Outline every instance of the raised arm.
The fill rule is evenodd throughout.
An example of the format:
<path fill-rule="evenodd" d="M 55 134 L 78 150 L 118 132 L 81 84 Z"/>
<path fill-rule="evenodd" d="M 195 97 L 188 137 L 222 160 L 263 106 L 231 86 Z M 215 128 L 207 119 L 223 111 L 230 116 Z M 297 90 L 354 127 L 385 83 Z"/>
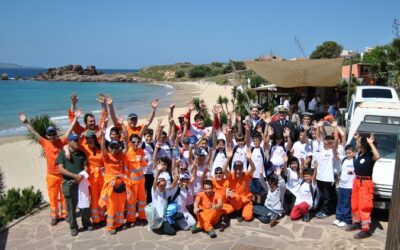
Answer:
<path fill-rule="evenodd" d="M 270 139 L 274 134 L 275 131 L 274 130 L 272 126 L 268 126 L 268 130 L 264 140 L 264 149 L 268 151 L 270 148 L 270 143 L 269 145 Z"/>
<path fill-rule="evenodd" d="M 314 161 L 313 163 L 314 169 L 312 179 L 313 184 L 316 185 L 317 183 L 317 179 L 316 179 L 318 168 L 318 161 Z"/>
<path fill-rule="evenodd" d="M 155 170 L 156 168 L 156 173 L 154 179 L 152 189 L 153 187 L 153 191 L 156 191 L 157 185 L 157 181 L 159 176 L 162 169 L 162 167 L 160 163 L 159 162 L 155 162 L 152 164 L 157 164 Z"/>
<path fill-rule="evenodd" d="M 290 151 L 290 150 L 292 147 L 292 142 L 290 134 L 291 131 L 289 127 L 288 129 L 287 126 L 284 130 L 283 137 L 286 138 L 287 142 L 286 147 L 286 151 Z"/>
<path fill-rule="evenodd" d="M 237 113 L 235 114 L 236 118 L 236 122 L 237 128 L 238 132 L 237 130 L 238 135 L 242 135 L 243 133 L 242 128 L 243 130 L 242 125 L 241 117 L 240 113 Z"/>
<path fill-rule="evenodd" d="M 367 139 L 367 141 L 369 145 L 371 148 L 371 150 L 373 154 L 373 160 L 376 161 L 380 159 L 381 157 L 379 152 L 376 147 L 374 143 L 374 136 L 372 133 Z"/>
<path fill-rule="evenodd" d="M 80 110 L 76 110 L 78 111 L 75 111 L 75 115 L 74 118 L 71 123 L 65 134 L 64 133 L 63 137 L 67 138 L 71 133 L 73 130 L 78 119 L 82 114 Z"/>
<path fill-rule="evenodd" d="M 129 136 L 126 126 L 123 125 L 123 119 L 122 117 L 118 119 L 118 124 L 122 127 L 123 143 L 124 145 L 123 154 L 127 154 L 126 153 L 128 149 L 128 140 L 129 140 L 128 136 Z"/>
<path fill-rule="evenodd" d="M 108 110 L 112 121 L 113 121 L 114 126 L 117 126 L 118 122 L 118 119 L 115 113 L 115 111 L 113 105 L 113 100 L 111 96 L 112 95 L 106 95 L 105 98 L 105 100 L 108 106 Z"/>
<path fill-rule="evenodd" d="M 107 117 L 101 125 L 100 124 L 101 140 L 101 149 L 103 156 L 107 155 L 108 152 L 107 151 L 105 143 L 106 139 L 105 138 L 105 134 L 106 128 L 105 124 L 108 120 L 108 119 Z"/>
<path fill-rule="evenodd" d="M 26 116 L 23 112 L 20 112 L 19 115 L 19 119 L 24 125 L 34 136 L 37 141 L 41 138 L 40 134 L 32 127 L 28 120 Z"/>
<path fill-rule="evenodd" d="M 250 168 L 251 169 L 246 170 L 252 175 L 255 171 L 256 170 L 255 165 L 251 158 L 252 152 L 251 153 L 251 149 L 252 148 L 248 147 L 246 153 L 246 159 L 249 164 Z"/>
<path fill-rule="evenodd" d="M 71 113 L 75 113 L 76 109 L 76 105 L 79 99 L 78 95 L 75 91 L 73 94 L 72 92 L 71 99 L 71 104 L 70 111 Z"/>
<path fill-rule="evenodd" d="M 229 164 L 233 156 L 233 149 L 230 147 L 226 147 L 226 154 L 227 158 L 223 166 L 223 171 L 226 177 L 228 177 L 230 175 L 230 171 L 228 169 Z"/>
<path fill-rule="evenodd" d="M 251 127 L 249 123 L 247 122 L 245 125 L 245 145 L 248 147 L 250 147 L 250 141 Z"/>
<path fill-rule="evenodd" d="M 148 119 L 146 120 L 150 123 L 148 124 L 151 124 L 154 118 L 157 107 L 159 105 L 160 101 L 159 99 L 154 99 L 150 104 L 152 109 L 151 114 L 150 112 Z"/>

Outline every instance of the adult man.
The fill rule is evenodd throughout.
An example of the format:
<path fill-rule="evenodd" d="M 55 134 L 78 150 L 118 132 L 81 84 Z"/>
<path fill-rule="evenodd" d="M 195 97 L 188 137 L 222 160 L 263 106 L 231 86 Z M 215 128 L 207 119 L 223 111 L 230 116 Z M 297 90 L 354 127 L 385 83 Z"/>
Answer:
<path fill-rule="evenodd" d="M 305 94 L 301 94 L 301 98 L 298 103 L 298 113 L 301 114 L 305 112 L 306 112 L 305 102 L 306 98 Z"/>
<path fill-rule="evenodd" d="M 287 111 L 284 107 L 280 107 L 278 111 L 279 119 L 280 120 L 275 121 L 270 123 L 270 125 L 274 130 L 275 133 L 281 135 L 279 134 L 283 134 L 285 128 L 289 128 L 290 130 L 290 136 L 293 142 L 295 138 L 295 131 L 294 124 L 287 120 Z"/>
<path fill-rule="evenodd" d="M 251 138 L 257 132 L 257 128 L 259 127 L 263 128 L 262 129 L 263 132 L 265 128 L 265 121 L 259 116 L 260 108 L 261 108 L 260 105 L 256 104 L 251 107 L 251 115 L 250 119 L 251 131 Z"/>
<path fill-rule="evenodd" d="M 123 125 L 126 129 L 128 133 L 128 137 L 129 137 L 133 134 L 134 134 L 138 135 L 141 139 L 143 136 L 144 130 L 145 130 L 149 127 L 153 120 L 155 115 L 156 110 L 160 102 L 159 99 L 155 99 L 151 101 L 150 105 L 152 109 L 152 110 L 148 118 L 146 123 L 139 125 L 138 124 L 138 115 L 135 113 L 130 113 L 127 118 L 127 120 Z M 106 102 L 108 106 L 111 118 L 115 126 L 119 127 L 120 126 L 113 105 L 113 100 L 110 95 L 109 95 L 105 97 Z"/>
<path fill-rule="evenodd" d="M 198 221 L 196 226 L 192 227 L 192 233 L 196 233 L 202 230 L 206 231 L 210 238 L 216 238 L 217 236 L 213 227 L 216 223 L 217 224 L 222 213 L 221 211 L 222 205 L 222 199 L 219 193 L 213 192 L 213 184 L 211 180 L 206 179 L 203 183 L 203 189 L 205 190 L 197 194 L 194 204 L 194 212 L 197 216 L 197 221 Z"/>
<path fill-rule="evenodd" d="M 71 132 L 78 118 L 81 114 L 81 112 L 77 111 L 73 120 L 68 130 L 66 131 L 65 135 L 60 138 L 57 134 L 56 128 L 51 126 L 47 128 L 45 133 L 47 137 L 42 137 L 32 126 L 28 121 L 27 116 L 23 113 L 19 113 L 19 119 L 29 131 L 33 134 L 35 138 L 42 147 L 46 158 L 47 164 L 47 173 L 46 177 L 47 189 L 49 197 L 50 209 L 51 225 L 56 225 L 61 217 L 63 220 L 66 216 L 65 204 L 64 197 L 61 191 L 62 177 L 59 169 L 56 164 L 56 159 L 59 153 L 67 142 L 67 138 Z M 59 209 L 59 198 L 61 202 L 61 206 Z"/>
<path fill-rule="evenodd" d="M 78 202 L 78 190 L 80 183 L 84 178 L 80 173 L 87 170 L 86 161 L 86 157 L 84 153 L 78 149 L 79 136 L 72 134 L 68 136 L 68 149 L 70 153 L 70 159 L 67 159 L 64 149 L 63 151 L 62 149 L 57 158 L 56 162 L 61 173 L 63 178 L 62 189 L 66 201 L 68 213 L 68 219 L 69 225 L 71 232 L 71 236 L 78 236 L 78 227 L 76 219 L 76 210 Z M 90 210 L 90 206 L 86 208 L 80 209 L 83 228 L 92 232 L 93 228 L 90 218 L 91 216 Z M 88 190 L 85 191 L 88 193 Z"/>
<path fill-rule="evenodd" d="M 92 113 L 88 113 L 84 115 L 84 119 L 85 127 L 82 127 L 77 121 L 75 126 L 74 127 L 74 133 L 78 135 L 80 135 L 88 130 L 90 130 L 94 131 L 97 135 L 98 139 L 100 139 L 100 133 L 97 133 L 99 131 L 99 127 L 96 123 L 95 117 Z M 73 93 L 71 96 L 71 107 L 68 111 L 69 122 L 70 121 L 71 123 L 74 118 L 76 110 L 76 105 L 79 99 L 77 93 Z M 108 116 L 107 109 L 105 103 L 105 98 L 104 94 L 100 93 L 98 96 L 97 100 L 101 105 L 102 111 L 101 116 L 98 124 L 102 124 L 104 119 Z"/>
<path fill-rule="evenodd" d="M 253 212 L 252 195 L 250 191 L 249 184 L 252 179 L 255 168 L 254 163 L 251 158 L 252 153 L 250 148 L 247 149 L 246 154 L 246 159 L 249 164 L 250 168 L 245 172 L 243 172 L 243 162 L 239 161 L 234 162 L 233 170 L 231 173 L 228 169 L 229 162 L 233 155 L 232 149 L 228 148 L 226 152 L 227 154 L 227 159 L 223 167 L 223 171 L 229 182 L 229 189 L 230 203 L 237 212 L 242 208 L 242 213 L 238 216 L 238 220 L 240 223 L 243 219 L 246 221 L 250 221 L 253 217 Z"/>
<path fill-rule="evenodd" d="M 308 111 L 314 114 L 316 113 L 317 103 L 318 103 L 317 98 L 315 95 L 312 100 L 308 103 Z"/>
<path fill-rule="evenodd" d="M 287 110 L 291 109 L 290 108 L 290 105 L 291 97 L 289 96 L 287 96 L 283 104 L 283 107 Z"/>

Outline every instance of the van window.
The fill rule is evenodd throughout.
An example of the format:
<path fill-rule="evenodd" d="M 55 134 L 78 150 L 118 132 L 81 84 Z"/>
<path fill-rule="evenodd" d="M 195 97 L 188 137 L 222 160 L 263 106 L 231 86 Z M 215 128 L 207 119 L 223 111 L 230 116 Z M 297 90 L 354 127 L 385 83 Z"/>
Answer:
<path fill-rule="evenodd" d="M 396 153 L 397 135 L 395 134 L 374 134 L 375 140 L 377 143 L 377 148 L 379 152 L 382 159 L 390 159 L 395 160 L 396 158 Z M 356 145 L 354 137 L 350 143 L 350 144 L 354 146 Z"/>
<path fill-rule="evenodd" d="M 366 115 L 364 118 L 364 122 L 372 123 L 387 124 L 394 124 L 399 125 L 400 123 L 400 117 L 396 117 L 380 116 L 370 115 Z"/>
<path fill-rule="evenodd" d="M 362 92 L 362 98 L 386 98 L 391 99 L 393 98 L 391 90 L 387 89 L 363 89 Z"/>

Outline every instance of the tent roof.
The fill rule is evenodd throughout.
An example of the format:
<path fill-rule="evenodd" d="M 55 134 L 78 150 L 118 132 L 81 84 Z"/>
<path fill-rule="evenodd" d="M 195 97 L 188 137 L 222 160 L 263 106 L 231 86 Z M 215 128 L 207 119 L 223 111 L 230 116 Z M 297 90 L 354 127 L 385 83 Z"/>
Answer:
<path fill-rule="evenodd" d="M 307 87 L 333 87 L 337 85 L 341 77 L 343 58 L 339 58 L 337 59 L 317 59 L 309 60 L 287 61 L 249 61 L 245 62 L 248 68 L 249 68 L 265 79 L 270 83 L 282 88 Z"/>

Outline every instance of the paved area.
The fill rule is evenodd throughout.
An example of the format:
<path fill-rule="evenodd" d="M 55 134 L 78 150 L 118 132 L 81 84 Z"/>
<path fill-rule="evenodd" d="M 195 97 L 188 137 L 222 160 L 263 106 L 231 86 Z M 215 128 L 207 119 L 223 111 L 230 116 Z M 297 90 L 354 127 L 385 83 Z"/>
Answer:
<path fill-rule="evenodd" d="M 387 230 L 387 217 L 382 221 L 375 221 L 373 224 L 375 231 L 372 237 L 361 241 L 353 239 L 353 232 L 347 232 L 332 225 L 334 215 L 322 220 L 314 218 L 308 223 L 299 221 L 293 222 L 287 217 L 282 218 L 280 222 L 276 227 L 272 228 L 257 221 L 238 223 L 234 218 L 230 226 L 224 229 L 222 224 L 217 230 L 218 238 L 210 239 L 206 234 L 200 233 L 193 235 L 187 231 L 179 231 L 176 236 L 161 236 L 147 230 L 147 226 L 140 226 L 119 232 L 112 237 L 104 228 L 88 232 L 80 232 L 77 237 L 71 237 L 66 222 L 61 222 L 55 226 L 49 226 L 49 209 L 45 208 L 0 234 L 0 249 L 53 249 L 57 250 L 68 249 L 172 249 L 176 250 L 183 249 L 198 250 L 209 249 L 299 249 L 305 250 L 326 249 L 338 249 L 342 250 L 357 249 L 384 249 Z M 374 217 L 382 217 L 380 212 Z"/>

